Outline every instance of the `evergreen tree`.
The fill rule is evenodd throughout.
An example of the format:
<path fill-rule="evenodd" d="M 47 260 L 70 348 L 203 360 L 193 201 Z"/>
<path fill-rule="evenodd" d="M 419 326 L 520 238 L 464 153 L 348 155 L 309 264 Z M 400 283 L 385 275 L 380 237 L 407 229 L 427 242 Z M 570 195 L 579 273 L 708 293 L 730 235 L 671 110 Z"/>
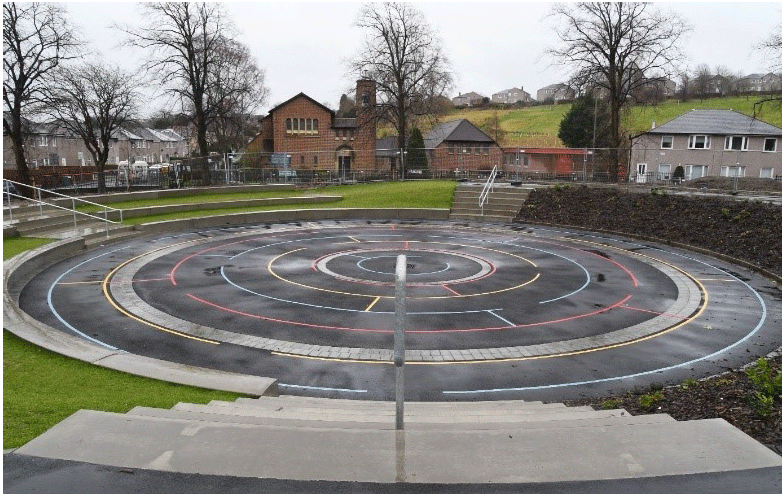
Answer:
<path fill-rule="evenodd" d="M 425 149 L 424 139 L 422 134 L 418 127 L 413 127 L 409 141 L 408 153 L 406 157 L 406 170 L 419 169 L 424 171 L 428 168 L 428 164 Z"/>
<path fill-rule="evenodd" d="M 575 100 L 561 122 L 559 128 L 558 136 L 565 145 L 570 148 L 594 148 L 594 114 L 596 111 L 596 129 L 595 148 L 604 148 L 609 146 L 608 114 L 606 105 L 602 102 L 598 101 L 590 94 L 585 94 Z"/>

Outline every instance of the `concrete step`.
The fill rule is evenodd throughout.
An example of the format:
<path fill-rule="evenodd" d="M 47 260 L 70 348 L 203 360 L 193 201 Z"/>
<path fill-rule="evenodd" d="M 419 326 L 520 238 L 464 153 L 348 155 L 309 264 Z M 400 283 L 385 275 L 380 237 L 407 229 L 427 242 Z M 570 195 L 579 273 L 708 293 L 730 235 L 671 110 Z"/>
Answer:
<path fill-rule="evenodd" d="M 478 208 L 479 207 L 467 208 L 454 207 L 449 211 L 453 214 L 484 215 L 490 215 L 510 217 L 516 216 L 520 209 L 506 209 L 489 206 L 485 206 L 483 210 Z"/>
<path fill-rule="evenodd" d="M 395 410 L 384 413 L 380 412 L 371 412 L 331 410 L 322 410 L 311 408 L 279 407 L 275 409 L 236 404 L 222 405 L 208 405 L 179 403 L 171 409 L 180 411 L 264 417 L 327 421 L 337 421 L 374 422 L 395 421 Z M 519 412 L 504 414 L 493 413 L 481 414 L 467 414 L 419 413 L 405 412 L 404 419 L 422 423 L 445 424 L 456 422 L 466 423 L 539 421 L 544 420 L 563 420 L 628 416 L 626 410 L 556 410 L 544 411 L 524 413 Z"/>
<path fill-rule="evenodd" d="M 281 479 L 382 482 L 455 483 L 502 483 L 598 480 L 731 471 L 781 466 L 781 457 L 721 419 L 604 426 L 564 427 L 485 430 L 412 429 L 401 431 L 366 429 L 307 428 L 223 423 L 129 415 L 81 410 L 19 449 L 16 454 L 115 466 L 176 472 Z"/>
<path fill-rule="evenodd" d="M 89 227 L 99 222 L 95 219 L 81 216 L 77 216 L 76 221 L 76 225 L 74 225 L 74 220 L 72 215 L 62 217 L 56 217 L 44 219 L 39 219 L 30 223 L 26 222 L 22 222 L 16 226 L 18 232 L 20 236 L 32 236 L 52 233 L 58 231 L 79 229 L 81 227 Z"/>
<path fill-rule="evenodd" d="M 80 224 L 78 228 L 74 228 L 72 223 L 68 226 L 50 230 L 42 231 L 40 235 L 48 238 L 59 239 L 66 239 L 83 237 L 87 241 L 100 240 L 100 238 L 106 238 L 106 227 L 104 223 L 100 223 Z M 122 234 L 130 236 L 134 233 L 134 226 L 126 226 L 111 224 L 109 226 L 109 237 Z"/>
<path fill-rule="evenodd" d="M 257 425 L 297 427 L 321 427 L 355 429 L 382 429 L 387 430 L 396 428 L 394 418 L 375 422 L 366 422 L 346 420 L 337 420 L 333 421 L 308 419 L 276 418 L 242 415 L 209 413 L 184 410 L 176 410 L 145 407 L 136 407 L 127 412 L 129 415 L 144 416 L 159 418 L 184 419 L 203 421 Z M 546 420 L 527 420 L 519 422 L 459 422 L 441 423 L 423 422 L 414 417 L 405 419 L 405 428 L 460 430 L 489 430 L 513 427 L 517 429 L 535 429 L 560 425 L 566 427 L 558 419 Z M 569 421 L 568 428 L 578 428 L 588 426 L 610 426 L 620 424 L 636 424 L 674 422 L 673 418 L 665 414 L 654 414 L 637 416 L 630 415 L 573 419 Z"/>
<path fill-rule="evenodd" d="M 405 411 L 417 414 L 424 413 L 429 414 L 435 412 L 449 414 L 455 413 L 459 414 L 466 413 L 477 414 L 527 412 L 538 411 L 550 411 L 569 408 L 561 403 L 535 404 L 523 403 L 516 405 L 494 405 L 486 403 L 474 405 L 470 402 L 435 402 L 431 403 L 423 402 L 405 402 Z M 395 402 L 376 402 L 332 403 L 330 399 L 319 402 L 303 402 L 287 400 L 280 400 L 276 397 L 263 397 L 261 398 L 240 398 L 233 402 L 214 403 L 220 405 L 231 404 L 248 405 L 272 408 L 310 408 L 322 410 L 354 411 L 365 412 L 395 412 Z M 573 407 L 579 410 L 588 410 L 591 408 L 579 407 Z"/>
<path fill-rule="evenodd" d="M 284 404 L 321 405 L 376 406 L 395 409 L 395 401 L 352 399 L 337 399 L 295 395 L 281 395 L 274 397 L 268 397 L 252 398 L 253 401 L 265 402 L 267 401 Z M 516 400 L 503 400 L 495 401 L 486 400 L 482 401 L 463 402 L 459 401 L 450 402 L 406 401 L 406 407 L 426 407 L 431 409 L 442 407 L 484 407 L 493 406 L 501 408 L 506 408 L 540 406 L 546 407 L 550 405 L 554 406 L 563 407 L 563 403 L 544 403 L 540 401 Z"/>

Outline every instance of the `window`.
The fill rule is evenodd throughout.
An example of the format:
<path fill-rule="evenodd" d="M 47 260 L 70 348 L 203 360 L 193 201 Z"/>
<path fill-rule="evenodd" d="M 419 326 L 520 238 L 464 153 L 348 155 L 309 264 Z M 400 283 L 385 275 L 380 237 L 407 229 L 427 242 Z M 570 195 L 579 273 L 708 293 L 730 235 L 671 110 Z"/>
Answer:
<path fill-rule="evenodd" d="M 658 175 L 660 180 L 666 180 L 670 179 L 671 168 L 671 164 L 659 164 L 658 167 Z"/>
<path fill-rule="evenodd" d="M 692 135 L 689 137 L 689 141 L 688 148 L 691 149 L 710 149 L 710 137 L 706 135 Z"/>
<path fill-rule="evenodd" d="M 736 136 L 727 136 L 725 139 L 725 150 L 730 150 L 743 151 L 748 150 L 748 137 Z"/>
<path fill-rule="evenodd" d="M 48 144 L 48 138 L 49 137 L 41 135 L 43 136 L 39 136 L 39 146 L 47 146 Z"/>
<path fill-rule="evenodd" d="M 52 136 L 51 139 L 51 146 L 57 146 L 56 141 L 56 136 Z"/>
<path fill-rule="evenodd" d="M 696 178 L 705 177 L 708 175 L 708 166 L 700 165 L 686 165 L 685 175 L 687 180 L 696 179 Z"/>
<path fill-rule="evenodd" d="M 483 147 L 483 151 L 484 155 L 489 155 L 489 147 L 490 146 L 486 145 Z"/>
<path fill-rule="evenodd" d="M 316 155 L 314 155 L 313 159 L 313 163 L 314 165 L 318 165 L 318 156 Z"/>
<path fill-rule="evenodd" d="M 745 177 L 745 172 L 746 166 L 722 166 L 721 168 L 720 175 L 723 177 Z"/>
<path fill-rule="evenodd" d="M 318 134 L 318 119 L 294 118 L 287 118 L 285 122 L 287 134 L 304 134 L 313 135 Z"/>
<path fill-rule="evenodd" d="M 772 168 L 762 168 L 760 171 L 760 178 L 768 178 L 772 179 L 773 177 L 773 170 L 775 170 L 771 167 Z"/>
<path fill-rule="evenodd" d="M 305 156 L 303 155 L 301 155 L 301 162 L 300 162 L 303 166 L 305 163 Z"/>
<path fill-rule="evenodd" d="M 529 156 L 525 155 L 523 157 L 523 165 L 527 167 L 528 165 L 529 167 Z"/>
<path fill-rule="evenodd" d="M 673 136 L 662 136 L 661 143 L 661 148 L 664 149 L 672 149 L 673 147 Z"/>
<path fill-rule="evenodd" d="M 777 138 L 765 138 L 763 151 L 766 152 L 775 152 L 777 148 Z"/>
<path fill-rule="evenodd" d="M 449 155 L 453 155 L 455 150 L 454 149 L 454 143 L 451 143 L 451 141 L 448 145 L 448 153 Z"/>

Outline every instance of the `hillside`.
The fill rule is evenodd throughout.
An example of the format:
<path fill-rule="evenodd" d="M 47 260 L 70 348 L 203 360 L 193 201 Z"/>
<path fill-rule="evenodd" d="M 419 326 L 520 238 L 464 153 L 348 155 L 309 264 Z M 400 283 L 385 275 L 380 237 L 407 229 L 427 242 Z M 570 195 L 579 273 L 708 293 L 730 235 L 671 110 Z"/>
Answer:
<path fill-rule="evenodd" d="M 488 131 L 499 127 L 504 135 L 499 141 L 502 146 L 521 146 L 534 147 L 563 146 L 557 135 L 560 122 L 570 107 L 570 103 L 522 108 L 513 110 L 471 109 L 456 110 L 441 118 L 441 122 L 464 118 Z M 657 105 L 636 106 L 630 109 L 625 117 L 626 134 L 635 134 L 651 128 L 653 122 L 659 125 L 693 109 L 732 109 L 753 116 L 754 105 L 761 97 L 755 96 L 748 97 L 730 97 L 700 100 L 696 99 L 683 103 L 673 100 Z M 766 103 L 758 117 L 762 120 L 779 127 L 783 124 L 781 108 Z M 433 125 L 424 122 L 419 124 L 425 134 Z"/>

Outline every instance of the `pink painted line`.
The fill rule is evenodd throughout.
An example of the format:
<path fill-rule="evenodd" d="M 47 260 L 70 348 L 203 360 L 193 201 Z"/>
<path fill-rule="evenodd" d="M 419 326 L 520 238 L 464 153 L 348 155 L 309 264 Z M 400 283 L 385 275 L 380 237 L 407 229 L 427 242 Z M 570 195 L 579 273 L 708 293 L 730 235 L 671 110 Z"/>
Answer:
<path fill-rule="evenodd" d="M 442 287 L 449 291 L 458 296 L 461 296 L 461 294 L 450 288 L 446 285 L 442 285 Z"/>
<path fill-rule="evenodd" d="M 639 282 L 635 275 L 627 268 L 623 265 L 616 261 L 606 257 L 601 256 L 588 250 L 583 249 L 551 242 L 549 242 L 538 240 L 531 240 L 543 244 L 551 245 L 574 250 L 583 252 L 610 262 L 618 266 L 629 275 L 633 283 L 633 287 L 639 287 Z"/>
<path fill-rule="evenodd" d="M 543 322 L 510 326 L 480 328 L 424 330 L 418 329 L 405 331 L 408 333 L 460 333 L 490 331 L 509 330 L 539 326 L 565 322 L 579 319 L 601 314 L 625 304 L 633 295 L 629 295 L 616 303 L 608 307 L 589 313 Z M 274 318 L 250 313 L 232 309 L 200 298 L 188 292 L 187 296 L 199 302 L 214 308 L 234 314 L 261 320 L 278 323 L 289 324 L 303 327 L 354 332 L 393 333 L 394 329 L 370 329 L 352 328 L 336 326 L 328 326 Z"/>

